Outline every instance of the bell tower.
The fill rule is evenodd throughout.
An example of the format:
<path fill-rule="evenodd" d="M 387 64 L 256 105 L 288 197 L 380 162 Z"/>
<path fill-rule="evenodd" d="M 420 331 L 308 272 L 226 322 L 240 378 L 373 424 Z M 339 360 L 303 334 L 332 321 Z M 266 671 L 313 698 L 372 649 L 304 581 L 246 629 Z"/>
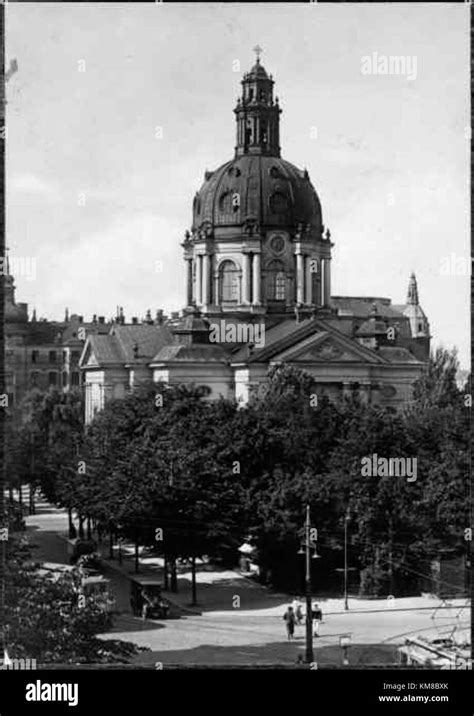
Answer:
<path fill-rule="evenodd" d="M 257 45 L 254 49 L 256 56 L 256 63 L 249 72 L 245 74 L 242 81 L 242 94 L 238 101 L 234 112 L 236 116 L 236 143 L 235 154 L 236 158 L 245 155 L 262 155 L 280 157 L 279 134 L 279 116 L 281 112 L 278 102 L 278 98 L 273 99 L 273 80 L 260 63 L 261 48 Z"/>

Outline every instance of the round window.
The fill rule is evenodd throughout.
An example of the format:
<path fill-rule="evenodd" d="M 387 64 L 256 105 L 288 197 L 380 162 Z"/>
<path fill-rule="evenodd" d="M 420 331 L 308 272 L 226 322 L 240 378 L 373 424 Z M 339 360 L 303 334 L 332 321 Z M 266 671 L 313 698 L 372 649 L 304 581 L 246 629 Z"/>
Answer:
<path fill-rule="evenodd" d="M 271 248 L 274 253 L 279 254 L 283 252 L 285 248 L 285 241 L 284 237 L 280 235 L 276 235 L 271 238 L 270 243 Z"/>

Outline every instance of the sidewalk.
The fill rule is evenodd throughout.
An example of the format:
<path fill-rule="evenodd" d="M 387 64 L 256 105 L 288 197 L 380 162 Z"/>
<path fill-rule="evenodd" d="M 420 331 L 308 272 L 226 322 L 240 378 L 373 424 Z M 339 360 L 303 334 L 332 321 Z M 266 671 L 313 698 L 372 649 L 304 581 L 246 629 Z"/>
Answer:
<path fill-rule="evenodd" d="M 199 615 L 206 611 L 224 615 L 234 610 L 238 602 L 240 612 L 252 613 L 257 609 L 260 616 L 280 616 L 282 611 L 293 599 L 291 595 L 272 591 L 266 587 L 234 570 L 225 570 L 209 564 L 198 564 L 196 568 L 197 605 L 191 605 L 191 573 L 188 567 L 178 567 L 178 592 L 174 593 L 169 590 L 162 590 L 167 599 L 185 613 Z M 314 596 L 313 600 L 320 604 L 324 617 L 338 615 L 388 612 L 438 610 L 437 615 L 449 619 L 457 618 L 459 613 L 464 618 L 469 607 L 467 599 L 456 599 L 444 602 L 432 594 L 412 597 L 367 599 L 349 596 L 348 604 L 349 610 L 345 611 L 343 598 L 323 598 Z M 163 559 L 158 557 L 139 557 L 139 575 L 134 572 L 134 561 L 131 548 L 124 546 L 122 550 L 123 554 L 123 564 L 119 565 L 117 559 L 111 560 L 105 556 L 105 547 L 101 551 L 106 566 L 131 580 L 136 576 L 153 576 L 163 581 Z"/>

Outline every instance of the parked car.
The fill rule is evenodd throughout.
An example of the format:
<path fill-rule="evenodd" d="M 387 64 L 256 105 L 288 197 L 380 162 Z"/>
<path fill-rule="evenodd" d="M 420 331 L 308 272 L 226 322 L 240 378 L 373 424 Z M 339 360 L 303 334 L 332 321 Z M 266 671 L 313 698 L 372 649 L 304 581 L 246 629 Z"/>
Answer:
<path fill-rule="evenodd" d="M 131 582 L 130 603 L 133 615 L 145 618 L 163 619 L 168 617 L 170 609 L 170 602 L 162 596 L 162 582 L 152 577 L 135 577 Z"/>
<path fill-rule="evenodd" d="M 97 545 L 95 541 L 77 538 L 76 539 L 68 540 L 68 553 L 70 560 L 70 564 L 75 564 L 81 556 L 85 555 L 89 555 L 97 551 Z"/>

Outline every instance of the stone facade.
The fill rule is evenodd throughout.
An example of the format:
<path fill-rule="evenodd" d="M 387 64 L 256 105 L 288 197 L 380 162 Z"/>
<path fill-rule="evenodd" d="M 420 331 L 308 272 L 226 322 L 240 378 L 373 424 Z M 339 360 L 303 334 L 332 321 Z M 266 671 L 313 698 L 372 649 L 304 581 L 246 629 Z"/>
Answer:
<path fill-rule="evenodd" d="M 430 328 L 419 302 L 415 275 L 411 275 L 406 303 L 394 305 L 389 298 L 331 296 L 331 232 L 324 226 L 320 200 L 305 169 L 299 169 L 281 157 L 279 141 L 280 106 L 273 94 L 274 81 L 258 61 L 243 78 L 241 96 L 234 111 L 236 119 L 236 141 L 234 157 L 214 171 L 205 173 L 204 183 L 193 199 L 192 224 L 182 243 L 187 268 L 185 289 L 186 303 L 179 321 L 128 331 L 114 325 L 107 336 L 89 335 L 79 364 L 84 374 L 87 422 L 113 396 L 118 398 L 141 381 L 150 380 L 207 386 L 209 400 L 221 396 L 245 402 L 264 388 L 269 367 L 283 363 L 298 366 L 315 376 L 319 392 L 337 400 L 355 393 L 367 402 L 399 408 L 410 400 L 412 387 L 429 355 Z"/>

